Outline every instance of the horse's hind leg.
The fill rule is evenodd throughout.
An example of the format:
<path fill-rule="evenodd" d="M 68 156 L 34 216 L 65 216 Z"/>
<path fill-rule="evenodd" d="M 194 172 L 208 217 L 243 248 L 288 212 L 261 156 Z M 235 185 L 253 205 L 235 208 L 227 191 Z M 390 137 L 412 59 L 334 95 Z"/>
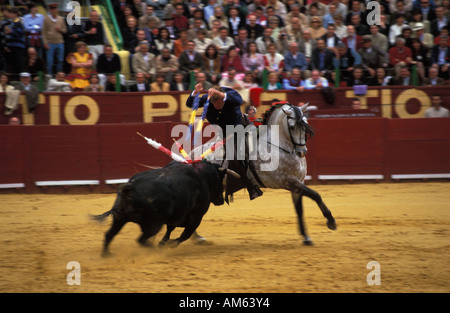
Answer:
<path fill-rule="evenodd" d="M 311 238 L 307 235 L 303 217 L 303 195 L 301 194 L 296 193 L 292 192 L 292 197 L 297 214 L 299 223 L 300 232 L 304 239 L 303 240 L 303 244 L 305 245 L 312 246 L 313 244 Z"/>

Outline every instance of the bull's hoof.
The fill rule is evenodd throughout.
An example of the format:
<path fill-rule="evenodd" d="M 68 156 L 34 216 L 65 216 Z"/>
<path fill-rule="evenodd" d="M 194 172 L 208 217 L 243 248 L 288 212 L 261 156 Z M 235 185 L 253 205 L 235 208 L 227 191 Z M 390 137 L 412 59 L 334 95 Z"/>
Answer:
<path fill-rule="evenodd" d="M 195 244 L 200 245 L 206 244 L 207 243 L 207 239 L 206 238 L 201 236 L 197 236 L 197 237 L 191 239 L 193 240 Z"/>
<path fill-rule="evenodd" d="M 110 257 L 111 257 L 112 254 L 108 251 L 103 251 L 101 255 L 101 257 L 105 258 Z"/>
<path fill-rule="evenodd" d="M 174 248 L 178 247 L 179 243 L 180 242 L 176 239 L 171 239 L 167 241 L 165 245 L 167 247 Z"/>
<path fill-rule="evenodd" d="M 327 223 L 327 227 L 331 230 L 335 230 L 337 229 L 337 225 L 335 220 L 331 220 L 333 221 L 328 221 Z"/>

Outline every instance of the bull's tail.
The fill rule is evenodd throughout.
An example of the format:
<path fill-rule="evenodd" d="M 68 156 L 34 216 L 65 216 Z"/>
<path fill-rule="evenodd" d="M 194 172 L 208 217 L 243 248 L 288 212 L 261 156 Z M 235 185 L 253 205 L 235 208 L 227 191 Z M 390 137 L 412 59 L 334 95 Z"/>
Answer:
<path fill-rule="evenodd" d="M 112 209 L 102 214 L 98 215 L 92 215 L 90 216 L 92 220 L 99 222 L 103 222 L 106 218 L 114 212 L 114 206 Z"/>
<path fill-rule="evenodd" d="M 121 199 L 125 198 L 125 200 L 128 196 L 128 193 L 132 187 L 132 183 L 127 183 L 120 186 L 117 195 L 117 197 L 113 206 L 112 209 L 102 214 L 98 215 L 92 215 L 90 216 L 92 220 L 94 220 L 98 222 L 102 222 L 110 215 L 118 211 L 121 205 Z"/>

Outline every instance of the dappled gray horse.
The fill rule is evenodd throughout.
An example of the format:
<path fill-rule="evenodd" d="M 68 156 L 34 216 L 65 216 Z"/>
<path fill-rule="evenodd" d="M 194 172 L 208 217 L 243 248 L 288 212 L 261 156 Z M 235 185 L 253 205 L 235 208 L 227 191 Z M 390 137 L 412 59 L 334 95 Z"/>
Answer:
<path fill-rule="evenodd" d="M 304 180 L 307 172 L 307 165 L 305 156 L 307 151 L 306 144 L 307 135 L 314 135 L 312 130 L 303 114 L 306 105 L 300 108 L 289 104 L 285 102 L 281 102 L 272 106 L 273 107 L 264 114 L 264 124 L 268 126 L 267 131 L 259 132 L 258 140 L 258 151 L 256 159 L 253 161 L 255 173 L 259 182 L 260 187 L 275 189 L 284 189 L 291 192 L 293 200 L 298 217 L 300 232 L 304 239 L 303 243 L 306 245 L 312 245 L 312 241 L 307 234 L 303 218 L 303 196 L 309 197 L 316 202 L 322 212 L 323 216 L 327 219 L 327 225 L 329 229 L 334 230 L 337 228 L 335 220 L 319 194 L 304 184 Z M 270 149 L 274 149 L 278 154 L 278 163 L 275 168 L 268 170 L 269 162 L 273 162 L 272 156 L 274 151 Z M 208 159 L 212 162 L 219 162 L 226 166 L 227 160 L 218 159 L 216 154 Z M 198 235 L 197 239 L 202 238 Z"/>

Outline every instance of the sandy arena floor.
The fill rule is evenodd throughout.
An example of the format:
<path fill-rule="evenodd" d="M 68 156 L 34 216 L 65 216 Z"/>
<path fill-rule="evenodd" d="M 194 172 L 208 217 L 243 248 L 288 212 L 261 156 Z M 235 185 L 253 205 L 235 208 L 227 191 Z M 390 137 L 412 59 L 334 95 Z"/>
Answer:
<path fill-rule="evenodd" d="M 58 195 L 0 195 L 0 292 L 288 292 L 450 292 L 450 183 L 413 183 L 328 185 L 311 186 L 320 193 L 338 222 L 338 231 L 328 230 L 318 207 L 309 199 L 305 199 L 305 221 L 315 246 L 303 246 L 298 231 L 296 217 L 289 193 L 284 191 L 265 190 L 264 196 L 251 202 L 243 191 L 237 194 L 231 206 L 211 207 L 198 231 L 210 240 L 210 245 L 194 245 L 192 241 L 187 241 L 175 249 L 145 249 L 135 242 L 141 231 L 137 225 L 128 223 L 111 243 L 111 258 L 100 258 L 103 234 L 109 227 L 112 217 L 101 225 L 88 219 L 88 214 L 99 214 L 109 210 L 115 199 L 114 194 Z M 66 267 L 69 261 L 78 261 L 81 267 L 81 285 L 68 286 L 65 278 L 70 271 Z M 371 270 L 366 268 L 369 261 L 378 261 L 381 271 L 381 285 L 368 285 L 366 278 Z"/>

